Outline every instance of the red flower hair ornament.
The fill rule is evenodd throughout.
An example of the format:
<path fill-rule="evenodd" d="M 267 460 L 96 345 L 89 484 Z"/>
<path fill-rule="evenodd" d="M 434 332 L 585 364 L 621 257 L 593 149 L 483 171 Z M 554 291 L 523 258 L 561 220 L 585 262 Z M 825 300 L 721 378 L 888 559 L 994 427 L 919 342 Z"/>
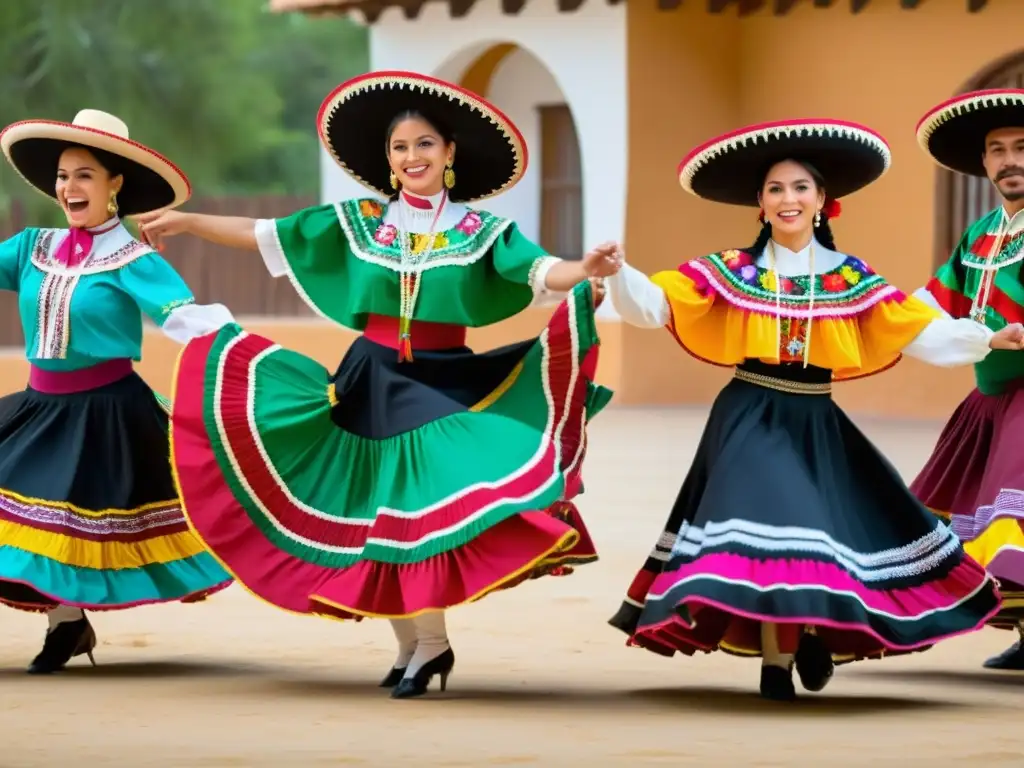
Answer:
<path fill-rule="evenodd" d="M 842 209 L 841 203 L 837 199 L 827 198 L 821 211 L 829 221 L 836 219 L 841 215 Z M 765 218 L 763 209 L 760 209 L 758 219 L 760 223 L 764 224 Z"/>

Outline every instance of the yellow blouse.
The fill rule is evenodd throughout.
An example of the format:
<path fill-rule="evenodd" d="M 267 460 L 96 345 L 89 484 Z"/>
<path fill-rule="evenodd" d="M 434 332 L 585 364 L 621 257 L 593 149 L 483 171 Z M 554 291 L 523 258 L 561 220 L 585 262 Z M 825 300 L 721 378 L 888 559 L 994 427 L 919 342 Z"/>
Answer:
<path fill-rule="evenodd" d="M 664 291 L 672 313 L 668 328 L 683 348 L 700 359 L 717 365 L 734 366 L 751 357 L 770 363 L 803 361 L 809 323 L 812 340 L 807 355 L 807 364 L 832 370 L 836 380 L 864 377 L 881 371 L 899 362 L 901 351 L 941 314 L 913 296 L 906 296 L 858 259 L 850 257 L 836 269 L 814 276 L 782 278 L 781 292 L 776 293 L 775 273 L 755 266 L 750 256 L 742 251 L 726 251 L 690 261 L 676 270 L 658 272 L 650 279 Z M 813 309 L 810 303 L 810 279 L 815 279 Z"/>

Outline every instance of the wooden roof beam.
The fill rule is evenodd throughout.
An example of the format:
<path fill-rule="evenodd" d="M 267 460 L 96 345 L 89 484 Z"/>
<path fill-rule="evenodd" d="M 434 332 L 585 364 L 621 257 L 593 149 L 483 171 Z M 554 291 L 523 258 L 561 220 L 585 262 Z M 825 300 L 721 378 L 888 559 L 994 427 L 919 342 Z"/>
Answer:
<path fill-rule="evenodd" d="M 415 20 L 419 16 L 425 2 L 425 0 L 410 0 L 401 6 L 404 17 L 409 20 Z"/>
<path fill-rule="evenodd" d="M 475 3 L 475 0 L 449 0 L 449 14 L 451 18 L 462 18 L 467 15 Z"/>
<path fill-rule="evenodd" d="M 381 1 L 377 0 L 362 4 L 360 8 L 367 23 L 372 25 L 377 22 L 379 18 L 387 6 Z"/>
<path fill-rule="evenodd" d="M 752 14 L 764 7 L 767 0 L 708 0 L 707 8 L 710 13 L 718 14 L 721 13 L 731 5 L 736 5 L 739 10 L 739 15 L 743 16 Z"/>

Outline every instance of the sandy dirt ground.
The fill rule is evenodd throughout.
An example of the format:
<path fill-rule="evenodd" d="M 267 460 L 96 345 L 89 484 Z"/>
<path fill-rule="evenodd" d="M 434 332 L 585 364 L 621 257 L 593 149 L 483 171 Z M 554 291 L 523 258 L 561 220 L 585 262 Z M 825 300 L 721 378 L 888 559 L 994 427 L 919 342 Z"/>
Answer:
<path fill-rule="evenodd" d="M 100 637 L 95 670 L 79 659 L 63 674 L 37 680 L 22 672 L 43 639 L 43 618 L 3 610 L 0 646 L 0 767 L 42 766 L 471 766 L 903 766 L 1024 765 L 1024 675 L 989 673 L 979 667 L 983 659 L 1014 641 L 1012 634 L 989 629 L 948 642 L 926 653 L 842 667 L 827 690 L 790 705 L 764 702 L 756 696 L 759 662 L 720 655 L 667 659 L 624 646 L 624 637 L 606 624 L 656 536 L 692 456 L 705 414 L 700 411 L 612 409 L 594 422 L 587 471 L 588 492 L 581 502 L 603 559 L 568 578 L 541 580 L 449 613 L 449 629 L 458 660 L 446 694 L 413 701 L 391 701 L 376 685 L 393 660 L 393 642 L 386 622 L 341 623 L 280 613 L 235 586 L 202 605 L 144 608 L 92 617 Z M 859 421 L 908 478 L 923 464 L 940 425 Z"/>

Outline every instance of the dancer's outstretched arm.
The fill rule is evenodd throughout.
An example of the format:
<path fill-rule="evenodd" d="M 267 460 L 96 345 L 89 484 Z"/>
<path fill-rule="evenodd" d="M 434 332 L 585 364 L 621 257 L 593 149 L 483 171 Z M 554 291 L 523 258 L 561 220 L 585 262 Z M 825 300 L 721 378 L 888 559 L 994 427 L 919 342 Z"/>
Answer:
<path fill-rule="evenodd" d="M 663 289 L 651 281 L 647 275 L 624 262 L 619 272 L 607 279 L 608 293 L 613 306 L 623 321 L 640 328 L 662 328 L 670 322 L 671 314 L 669 304 Z"/>
<path fill-rule="evenodd" d="M 942 367 L 953 367 L 981 362 L 993 349 L 1012 350 L 1024 350 L 1024 326 L 1019 323 L 1011 323 L 996 333 L 984 325 L 968 318 L 953 319 L 947 315 L 934 320 L 903 349 L 903 353 L 929 364 Z"/>
<path fill-rule="evenodd" d="M 136 217 L 142 240 L 158 250 L 162 250 L 164 239 L 178 234 L 187 233 L 208 241 L 230 247 L 248 250 L 257 250 L 256 226 L 257 220 L 245 217 L 224 216 L 166 210 L 148 213 Z"/>

